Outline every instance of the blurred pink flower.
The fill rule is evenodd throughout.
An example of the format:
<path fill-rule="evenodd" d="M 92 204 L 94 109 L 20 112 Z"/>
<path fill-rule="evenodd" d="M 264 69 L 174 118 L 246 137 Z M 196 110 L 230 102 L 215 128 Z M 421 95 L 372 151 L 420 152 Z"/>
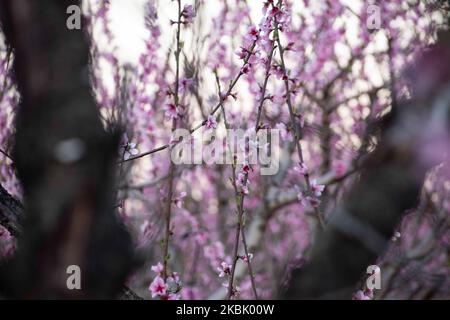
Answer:
<path fill-rule="evenodd" d="M 183 21 L 187 24 L 191 24 L 196 16 L 196 13 L 193 6 L 191 5 L 185 5 L 182 11 L 182 18 L 183 16 L 185 20 Z"/>

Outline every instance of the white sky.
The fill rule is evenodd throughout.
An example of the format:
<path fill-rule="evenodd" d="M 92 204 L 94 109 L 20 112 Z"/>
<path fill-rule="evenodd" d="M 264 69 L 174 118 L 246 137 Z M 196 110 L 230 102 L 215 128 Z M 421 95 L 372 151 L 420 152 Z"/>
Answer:
<path fill-rule="evenodd" d="M 111 0 L 111 9 L 110 13 L 111 21 L 111 28 L 117 40 L 118 52 L 118 56 L 121 61 L 131 63 L 136 62 L 139 55 L 143 48 L 143 40 L 146 36 L 146 31 L 144 27 L 144 7 L 148 0 Z M 176 18 L 177 6 L 176 1 L 166 0 L 156 0 L 162 35 L 162 46 L 166 48 L 170 45 L 174 32 L 174 28 L 170 26 L 169 20 Z M 203 5 L 204 7 L 204 16 L 205 28 L 208 28 L 208 18 L 217 15 L 220 8 L 218 4 L 222 0 L 205 0 Z M 262 0 L 247 0 L 251 10 L 251 15 L 254 22 L 258 23 L 262 17 L 261 6 Z M 343 2 L 357 11 L 361 4 L 361 0 L 346 0 Z M 348 34 L 356 36 L 356 27 L 353 31 L 349 27 Z M 194 4 L 193 0 L 181 2 L 184 4 Z M 190 36 L 188 31 L 185 36 Z M 296 2 L 296 6 L 301 7 Z"/>

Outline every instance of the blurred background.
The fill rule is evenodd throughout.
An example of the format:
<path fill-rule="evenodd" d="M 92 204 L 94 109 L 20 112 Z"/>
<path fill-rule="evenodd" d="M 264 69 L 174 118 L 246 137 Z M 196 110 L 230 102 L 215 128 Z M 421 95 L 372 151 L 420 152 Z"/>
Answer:
<path fill-rule="evenodd" d="M 141 266 L 127 278 L 126 284 L 136 295 L 146 299 L 223 299 L 229 297 L 238 299 L 287 297 L 299 299 L 296 277 L 306 277 L 293 271 L 302 269 L 321 295 L 344 287 L 356 299 L 449 299 L 449 248 L 450 172 L 448 168 L 450 86 L 448 6 L 445 2 L 412 0 L 360 1 L 338 1 L 182 0 L 178 11 L 179 1 L 153 0 L 84 0 L 82 29 L 89 42 L 89 85 L 104 129 L 123 128 L 115 167 L 114 210 L 133 238 L 133 247 L 142 259 Z M 226 126 L 247 130 L 260 126 L 281 130 L 280 169 L 274 176 L 261 176 L 258 164 L 248 172 L 241 166 L 234 167 L 228 164 L 171 165 L 169 148 L 157 149 L 173 142 L 173 127 L 191 129 L 202 123 L 218 106 L 224 106 L 214 116 L 219 137 L 223 138 Z M 15 115 L 19 106 L 20 96 L 12 71 L 13 54 L 2 37 L 0 57 L 0 182 L 6 193 L 23 202 L 23 191 L 16 174 L 12 152 L 15 132 Z M 0 254 L 5 260 L 12 259 L 17 249 L 16 237 L 6 217 L 0 221 Z M 342 244 L 341 256 L 321 264 L 329 267 L 310 276 L 305 265 L 314 264 L 318 248 L 331 248 L 332 244 Z M 369 290 L 365 285 L 367 263 L 379 265 L 382 275 L 381 290 Z M 332 227 L 343 211 L 357 218 L 348 227 Z M 383 245 L 370 252 L 360 243 L 375 242 L 379 235 Z M 249 193 L 238 189 L 237 173 L 246 174 L 244 184 Z M 313 280 L 325 274 L 340 281 L 325 283 Z M 351 261 L 354 252 L 354 266 L 338 266 L 337 260 Z M 207 127 L 192 133 L 192 138 L 200 140 Z M 177 106 L 177 116 L 168 118 L 168 107 Z M 355 226 L 362 220 L 375 234 Z M 5 199 L 0 210 L 5 217 L 9 205 Z M 325 232 L 321 228 L 319 216 L 324 220 Z"/>

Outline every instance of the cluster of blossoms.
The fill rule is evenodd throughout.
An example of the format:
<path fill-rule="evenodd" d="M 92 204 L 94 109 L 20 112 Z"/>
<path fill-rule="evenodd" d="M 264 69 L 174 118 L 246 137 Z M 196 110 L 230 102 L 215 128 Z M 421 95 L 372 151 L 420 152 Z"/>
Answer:
<path fill-rule="evenodd" d="M 364 291 L 360 290 L 358 290 L 353 296 L 353 300 L 372 300 L 373 298 L 373 290 L 370 290 L 368 289 Z"/>
<path fill-rule="evenodd" d="M 122 151 L 123 159 L 126 160 L 130 159 L 130 158 L 139 154 L 139 149 L 138 151 L 136 143 L 132 142 L 130 142 L 127 135 L 125 133 L 122 139 Z"/>
<path fill-rule="evenodd" d="M 208 115 L 205 125 L 205 128 L 208 130 L 212 130 L 217 128 L 217 122 L 216 118 L 212 115 Z"/>
<path fill-rule="evenodd" d="M 222 262 L 218 268 L 217 269 L 219 272 L 219 277 L 221 278 L 226 276 L 230 276 L 231 274 L 231 272 L 232 266 L 226 262 Z M 229 283 L 226 283 L 226 287 L 228 284 Z"/>
<path fill-rule="evenodd" d="M 239 172 L 236 181 L 236 186 L 243 194 L 248 195 L 249 193 L 249 186 L 250 182 L 246 174 L 245 173 Z"/>
<path fill-rule="evenodd" d="M 154 279 L 148 288 L 151 294 L 152 298 L 157 297 L 162 300 L 179 300 L 180 298 L 181 282 L 178 274 L 174 272 L 164 280 L 163 273 L 163 266 L 160 262 L 156 265 L 151 267 L 151 269 L 156 275 Z"/>
<path fill-rule="evenodd" d="M 232 275 L 232 265 L 231 265 L 226 262 L 222 262 L 220 265 L 217 269 L 219 273 L 219 278 L 224 278 L 228 281 L 223 282 L 222 285 L 223 287 L 228 289 L 229 287 L 229 282 Z M 239 286 L 233 285 L 233 286 L 231 290 L 231 294 L 230 298 L 236 298 L 240 295 L 241 290 Z"/>
<path fill-rule="evenodd" d="M 310 184 L 311 189 L 306 191 L 299 191 L 299 190 L 298 186 L 295 186 L 298 193 L 297 195 L 298 199 L 305 208 L 311 207 L 316 208 L 320 205 L 320 201 L 319 199 L 321 196 L 326 186 L 317 184 L 316 180 L 312 180 Z"/>
<path fill-rule="evenodd" d="M 182 111 L 180 110 L 181 108 L 172 103 L 168 103 L 165 107 L 165 116 L 169 119 L 171 120 L 176 119 L 182 116 Z"/>

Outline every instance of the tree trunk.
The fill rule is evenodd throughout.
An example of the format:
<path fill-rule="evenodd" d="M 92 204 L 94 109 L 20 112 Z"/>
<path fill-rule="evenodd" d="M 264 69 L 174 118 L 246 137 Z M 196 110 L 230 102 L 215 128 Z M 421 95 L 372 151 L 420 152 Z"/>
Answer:
<path fill-rule="evenodd" d="M 89 48 L 82 30 L 69 30 L 66 26 L 66 8 L 71 5 L 79 5 L 78 1 L 60 0 L 3 0 L 0 4 L 1 21 L 8 43 L 14 50 L 14 70 L 21 97 L 21 101 L 16 120 L 16 130 L 13 157 L 15 166 L 24 191 L 25 215 L 23 234 L 19 239 L 17 255 L 1 270 L 0 290 L 5 297 L 25 298 L 115 298 L 134 264 L 134 258 L 130 236 L 117 218 L 114 189 L 119 137 L 119 132 L 109 133 L 104 130 L 90 88 L 88 73 Z M 69 274 L 65 272 L 70 264 L 81 267 L 81 290 L 68 290 L 66 283 Z M 13 218 L 7 226 L 10 231 L 17 233 L 18 221 Z M 10 210 L 0 207 L 3 215 L 12 217 Z"/>

